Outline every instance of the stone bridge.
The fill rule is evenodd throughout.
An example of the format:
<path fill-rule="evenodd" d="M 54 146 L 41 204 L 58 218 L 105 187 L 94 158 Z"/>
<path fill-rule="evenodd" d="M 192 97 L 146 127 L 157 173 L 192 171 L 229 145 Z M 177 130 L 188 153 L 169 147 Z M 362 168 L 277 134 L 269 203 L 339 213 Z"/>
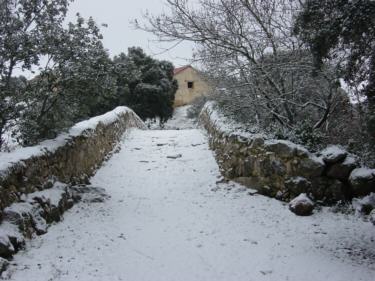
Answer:
<path fill-rule="evenodd" d="M 327 208 L 317 210 L 310 217 L 296 217 L 283 202 L 259 194 L 259 190 L 252 189 L 223 178 L 213 153 L 210 149 L 208 135 L 213 143 L 212 134 L 195 128 L 160 130 L 144 130 L 144 125 L 132 111 L 121 107 L 114 112 L 77 125 L 67 134 L 23 153 L 27 159 L 14 155 L 1 167 L 2 173 L 1 191 L 2 221 L 0 228 L 0 253 L 10 261 L 1 259 L 2 277 L 12 280 L 98 280 L 102 281 L 123 280 L 295 280 L 373 280 L 375 273 L 375 235 L 373 225 L 356 217 L 334 212 Z M 172 120 L 175 127 L 187 120 Z M 61 222 L 48 227 L 48 223 L 64 218 Z M 238 178 L 235 173 L 228 170 L 228 177 Z M 227 164 L 219 162 L 221 169 Z M 12 258 L 8 258 L 24 247 Z M 69 209 L 62 217 L 62 211 Z"/>

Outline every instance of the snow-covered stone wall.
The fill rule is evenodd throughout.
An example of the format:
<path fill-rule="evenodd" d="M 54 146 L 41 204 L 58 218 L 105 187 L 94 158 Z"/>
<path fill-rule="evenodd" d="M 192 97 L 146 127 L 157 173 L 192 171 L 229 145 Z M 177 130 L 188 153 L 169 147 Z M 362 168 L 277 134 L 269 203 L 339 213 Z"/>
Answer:
<path fill-rule="evenodd" d="M 49 186 L 45 184 L 51 177 L 63 183 L 81 183 L 86 181 L 94 172 L 99 165 L 104 161 L 106 157 L 115 147 L 126 130 L 131 127 L 146 128 L 141 119 L 131 110 L 125 107 L 118 107 L 112 111 L 100 116 L 78 123 L 67 132 L 62 134 L 53 140 L 46 141 L 36 146 L 32 147 L 22 148 L 11 153 L 0 153 L 0 215 L 2 215 L 2 210 L 13 203 L 20 201 L 21 196 L 41 190 Z"/>
<path fill-rule="evenodd" d="M 224 117 L 215 107 L 214 103 L 210 102 L 205 105 L 200 115 L 200 124 L 207 130 L 211 149 L 215 151 L 216 157 L 222 173 L 227 179 L 231 179 L 258 190 L 263 194 L 285 200 L 290 200 L 302 193 L 306 193 L 312 198 L 326 203 L 330 203 L 368 194 L 375 191 L 375 170 L 360 168 L 356 157 L 335 146 L 326 149 L 317 154 L 312 153 L 302 146 L 289 141 L 270 139 L 264 135 L 247 133 L 238 129 L 239 125 Z"/>

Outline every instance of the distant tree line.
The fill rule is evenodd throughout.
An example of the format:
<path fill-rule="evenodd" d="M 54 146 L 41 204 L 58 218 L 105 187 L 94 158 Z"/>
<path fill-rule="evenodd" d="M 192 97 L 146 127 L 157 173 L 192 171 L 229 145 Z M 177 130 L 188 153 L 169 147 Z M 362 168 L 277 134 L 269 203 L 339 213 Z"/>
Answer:
<path fill-rule="evenodd" d="M 99 28 L 92 18 L 86 20 L 77 13 L 77 20 L 65 27 L 64 23 L 70 0 L 0 0 L 0 150 L 3 145 L 2 135 L 6 131 L 12 131 L 19 139 L 22 145 L 32 145 L 44 139 L 53 137 L 76 122 L 108 111 L 119 105 L 131 106 L 142 118 L 160 117 L 162 122 L 172 116 L 174 95 L 178 86 L 173 78 L 173 65 L 169 62 L 156 60 L 147 55 L 139 48 L 130 48 L 127 54 L 122 53 L 111 60 L 102 43 L 102 36 Z M 35 72 L 35 78 L 28 80 L 22 76 L 16 76 L 23 71 Z"/>

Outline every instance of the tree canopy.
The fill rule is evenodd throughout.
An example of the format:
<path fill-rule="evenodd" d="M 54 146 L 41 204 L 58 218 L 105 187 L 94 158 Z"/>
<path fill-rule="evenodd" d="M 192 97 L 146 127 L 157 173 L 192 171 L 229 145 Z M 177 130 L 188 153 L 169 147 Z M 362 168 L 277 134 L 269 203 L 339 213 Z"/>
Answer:
<path fill-rule="evenodd" d="M 127 56 L 123 53 L 113 59 L 115 65 L 117 81 L 119 103 L 123 103 L 129 105 L 142 119 L 160 117 L 163 122 L 172 116 L 173 112 L 173 107 L 174 97 L 178 87 L 177 82 L 173 77 L 173 71 L 174 67 L 172 63 L 165 61 L 158 61 L 145 54 L 141 48 L 137 47 L 129 48 Z"/>
<path fill-rule="evenodd" d="M 323 1 L 317 0 L 307 0 L 303 5 L 302 9 L 297 18 L 295 26 L 295 33 L 299 35 L 302 40 L 307 43 L 311 50 L 314 57 L 316 66 L 321 67 L 324 61 L 328 59 L 330 63 L 335 64 L 340 73 L 349 85 L 358 90 L 357 94 L 362 94 L 366 95 L 369 107 L 367 114 L 369 132 L 375 137 L 375 16 L 375 2 L 370 0 L 327 0 Z"/>

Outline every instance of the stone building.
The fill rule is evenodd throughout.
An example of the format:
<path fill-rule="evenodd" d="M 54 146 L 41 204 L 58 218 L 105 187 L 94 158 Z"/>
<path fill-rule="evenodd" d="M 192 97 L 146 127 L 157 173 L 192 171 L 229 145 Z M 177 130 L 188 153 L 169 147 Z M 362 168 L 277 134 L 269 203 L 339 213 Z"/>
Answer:
<path fill-rule="evenodd" d="M 207 95 L 210 90 L 209 84 L 204 80 L 199 72 L 191 66 L 187 65 L 182 67 L 176 68 L 174 71 L 174 77 L 178 82 L 179 87 L 176 93 L 175 98 L 174 107 L 177 107 L 189 104 L 196 98 L 202 96 Z"/>

